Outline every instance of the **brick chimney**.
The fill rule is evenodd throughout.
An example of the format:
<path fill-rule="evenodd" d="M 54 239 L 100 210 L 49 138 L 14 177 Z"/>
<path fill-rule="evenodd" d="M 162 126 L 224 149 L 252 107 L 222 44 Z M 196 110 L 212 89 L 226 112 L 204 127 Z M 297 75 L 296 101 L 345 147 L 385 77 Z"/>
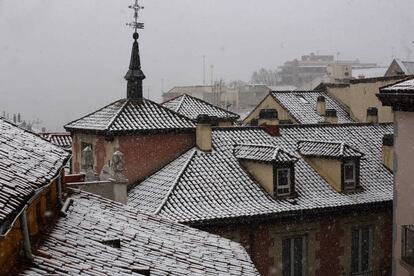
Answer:
<path fill-rule="evenodd" d="M 338 123 L 337 111 L 334 109 L 326 109 L 325 114 L 325 122 L 328 123 L 334 124 Z"/>
<path fill-rule="evenodd" d="M 262 109 L 259 114 L 258 125 L 261 126 L 265 124 L 268 125 L 278 125 L 279 123 L 278 117 L 278 113 L 276 109 Z"/>
<path fill-rule="evenodd" d="M 212 150 L 212 126 L 211 119 L 208 115 L 204 114 L 200 114 L 197 118 L 196 135 L 196 144 L 199 149 L 206 152 L 211 152 Z"/>
<path fill-rule="evenodd" d="M 325 114 L 326 108 L 326 104 L 325 97 L 323 96 L 318 96 L 317 99 L 316 106 L 316 110 L 319 115 L 324 116 Z"/>
<path fill-rule="evenodd" d="M 388 170 L 393 171 L 393 149 L 394 139 L 393 134 L 386 134 L 383 136 L 382 143 L 382 162 L 383 164 Z"/>
<path fill-rule="evenodd" d="M 367 113 L 366 122 L 369 123 L 378 123 L 378 109 L 375 107 L 370 107 L 367 109 Z"/>

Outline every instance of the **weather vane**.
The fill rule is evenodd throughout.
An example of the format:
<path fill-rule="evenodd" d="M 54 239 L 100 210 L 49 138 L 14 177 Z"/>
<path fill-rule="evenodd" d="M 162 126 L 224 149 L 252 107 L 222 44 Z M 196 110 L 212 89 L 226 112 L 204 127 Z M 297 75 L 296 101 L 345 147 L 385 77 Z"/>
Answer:
<path fill-rule="evenodd" d="M 138 2 L 138 0 L 135 0 L 135 2 L 134 4 L 129 6 L 130 9 L 134 10 L 134 21 L 126 24 L 128 26 L 134 29 L 134 32 L 137 33 L 137 29 L 144 29 L 144 23 L 142 23 L 138 22 L 138 12 L 143 9 L 144 9 L 144 7 L 139 5 Z"/>

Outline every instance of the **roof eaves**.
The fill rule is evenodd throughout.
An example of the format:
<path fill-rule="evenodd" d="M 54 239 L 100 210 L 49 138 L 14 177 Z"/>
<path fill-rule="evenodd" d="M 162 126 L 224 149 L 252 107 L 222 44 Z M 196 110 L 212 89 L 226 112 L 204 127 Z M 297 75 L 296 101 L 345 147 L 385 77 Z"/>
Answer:
<path fill-rule="evenodd" d="M 170 196 L 173 192 L 178 184 L 182 176 L 193 158 L 196 154 L 197 152 L 198 151 L 194 150 L 193 151 L 190 155 L 180 171 L 174 181 L 172 186 L 170 188 L 165 197 L 160 205 L 153 214 L 158 215 L 161 211 L 165 205 L 168 201 Z"/>

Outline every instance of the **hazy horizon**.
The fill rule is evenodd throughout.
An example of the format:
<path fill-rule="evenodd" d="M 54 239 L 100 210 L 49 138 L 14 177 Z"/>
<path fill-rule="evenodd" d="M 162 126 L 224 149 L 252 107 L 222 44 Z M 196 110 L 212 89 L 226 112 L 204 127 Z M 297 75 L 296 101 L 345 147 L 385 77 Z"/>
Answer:
<path fill-rule="evenodd" d="M 139 1 L 146 8 L 141 12 L 140 21 L 145 23 L 145 30 L 140 32 L 140 46 L 142 69 L 147 77 L 144 83 L 146 97 L 149 89 L 149 99 L 159 101 L 162 88 L 166 91 L 177 85 L 189 85 L 202 84 L 203 78 L 202 56 L 206 56 L 206 81 L 210 83 L 210 65 L 214 64 L 214 79 L 249 81 L 252 72 L 261 68 L 275 69 L 286 61 L 311 53 L 336 55 L 340 51 L 340 59 L 358 59 L 362 62 L 372 62 L 388 67 L 393 56 L 404 59 L 412 59 L 414 22 L 410 13 L 414 10 L 414 1 L 406 0 L 327 1 L 285 0 L 277 1 L 229 0 L 225 1 L 209 0 Z M 19 112 L 27 119 L 40 118 L 49 130 L 61 130 L 64 124 L 85 115 L 126 95 L 126 83 L 123 77 L 127 71 L 132 43 L 132 30 L 124 25 L 132 19 L 132 12 L 127 7 L 133 0 L 112 1 L 108 0 L 0 0 L 0 31 L 2 35 L 0 42 L 0 112 L 6 111 L 11 114 Z"/>

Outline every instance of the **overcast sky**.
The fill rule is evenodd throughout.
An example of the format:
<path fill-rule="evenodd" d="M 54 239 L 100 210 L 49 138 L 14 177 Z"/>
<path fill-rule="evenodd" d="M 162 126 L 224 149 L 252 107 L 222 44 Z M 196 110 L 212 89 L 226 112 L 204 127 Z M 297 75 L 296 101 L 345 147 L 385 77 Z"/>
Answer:
<path fill-rule="evenodd" d="M 392 55 L 405 59 L 414 59 L 414 32 L 414 0 L 197 0 L 148 0 L 140 2 L 145 7 L 139 20 L 145 23 L 145 29 L 141 33 L 139 41 L 140 45 L 142 68 L 147 77 L 144 83 L 146 96 L 149 88 L 149 98 L 159 102 L 162 86 L 166 92 L 175 85 L 203 84 L 202 56 L 206 55 L 207 81 L 210 81 L 210 65 L 214 63 L 214 78 L 230 81 L 237 79 L 248 81 L 252 72 L 262 67 L 274 69 L 285 62 L 311 52 L 334 55 L 340 51 L 340 59 L 359 59 L 364 62 L 373 62 L 387 66 L 391 61 Z M 0 116 L 4 110 L 10 114 L 20 112 L 24 118 L 39 118 L 51 130 L 61 130 L 63 125 L 126 95 L 126 83 L 123 78 L 127 70 L 132 42 L 132 31 L 126 27 L 125 23 L 132 20 L 132 13 L 127 7 L 133 0 L 0 0 Z"/>

